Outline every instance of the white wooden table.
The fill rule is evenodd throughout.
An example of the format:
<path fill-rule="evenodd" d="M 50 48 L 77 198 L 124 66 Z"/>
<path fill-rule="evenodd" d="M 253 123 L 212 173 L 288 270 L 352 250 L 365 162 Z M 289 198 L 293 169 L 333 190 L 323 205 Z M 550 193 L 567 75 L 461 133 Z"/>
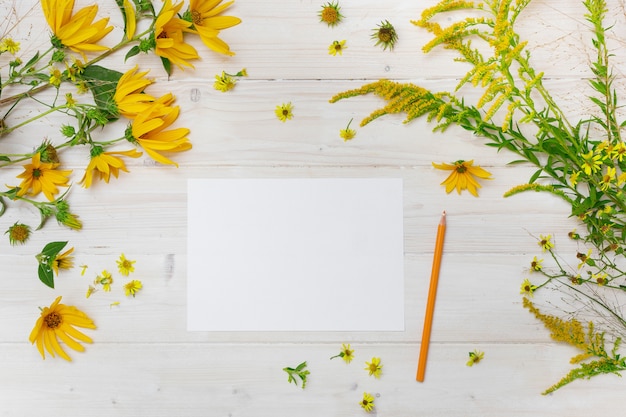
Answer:
<path fill-rule="evenodd" d="M 86 190 L 76 185 L 71 193 L 70 204 L 85 224 L 79 233 L 50 224 L 23 246 L 10 246 L 5 235 L 0 242 L 0 417 L 50 416 L 365 416 L 359 405 L 364 390 L 375 394 L 377 416 L 621 416 L 626 405 L 625 380 L 611 375 L 573 383 L 550 396 L 539 394 L 569 371 L 574 349 L 551 341 L 546 330 L 521 305 L 519 287 L 538 248 L 534 236 L 550 234 L 567 248 L 567 232 L 578 226 L 560 200 L 534 193 L 505 199 L 502 193 L 530 178 L 532 167 L 506 166 L 512 157 L 484 146 L 482 140 L 454 127 L 439 135 L 423 119 L 404 125 L 402 116 L 387 116 L 359 129 L 358 121 L 383 104 L 373 95 L 329 104 L 333 94 L 382 78 L 410 81 L 433 89 L 453 89 L 466 68 L 451 61 L 452 53 L 439 49 L 425 56 L 420 50 L 430 35 L 409 23 L 436 0 L 340 1 L 345 21 L 333 29 L 319 22 L 317 15 L 323 1 L 237 1 L 230 11 L 244 22 L 221 35 L 237 54 L 231 58 L 217 56 L 196 43 L 203 58 L 192 72 L 176 70 L 168 80 L 154 56 L 141 56 L 117 67 L 124 71 L 137 62 L 158 81 L 150 90 L 158 95 L 172 90 L 182 111 L 177 125 L 190 127 L 193 150 L 173 156 L 180 168 L 158 166 L 146 157 L 127 162 L 131 172 Z M 399 177 L 404 179 L 405 271 L 405 331 L 388 333 L 226 332 L 186 332 L 186 182 L 188 178 L 249 178 L 315 177 Z M 525 10 L 520 29 L 529 41 L 537 68 L 545 72 L 548 85 L 574 115 L 589 111 L 584 83 L 590 51 L 584 9 L 578 0 L 536 0 Z M 84 353 L 72 352 L 73 362 L 50 358 L 43 360 L 27 338 L 42 306 L 49 305 L 57 295 L 91 315 L 98 327 Z M 425 383 L 417 383 L 415 377 L 437 223 L 442 209 L 448 212 L 448 226 Z M 476 199 L 467 193 L 447 195 L 440 184 L 448 174 L 432 168 L 431 162 L 449 162 L 469 158 L 493 173 Z M 59 275 L 55 291 L 43 286 L 37 278 L 35 254 L 51 240 L 68 240 L 75 249 L 76 265 L 89 265 L 84 277 L 78 267 Z M 134 278 L 142 280 L 145 288 L 134 299 L 124 297 L 121 290 L 84 297 L 93 276 L 104 269 L 116 270 L 115 261 L 121 252 L 136 261 Z M 24 19 L 14 36 L 25 45 L 47 42 L 48 33 L 36 1 L 0 1 L 2 11 L 14 5 Z M 625 1 L 610 0 L 613 51 L 617 63 L 618 89 L 624 90 Z M 34 136 L 55 138 L 62 118 L 54 118 L 0 140 L 0 149 L 31 151 Z M 395 25 L 400 38 L 393 53 L 373 46 L 371 30 L 385 18 Z M 305 391 L 288 383 L 282 368 L 307 360 L 311 374 Z M 35 225 L 39 215 L 28 206 L 12 206 L 0 220 L 2 231 L 18 220 Z M 213 89 L 214 76 L 224 70 L 232 74 L 245 67 L 250 75 L 225 94 Z M 84 151 L 67 152 L 66 166 L 74 169 L 73 182 L 79 181 L 88 158 Z M 372 356 L 380 356 L 385 367 L 381 380 L 370 378 L 362 368 Z M 357 358 L 349 365 L 328 358 L 338 353 L 342 343 L 351 343 Z M 273 115 L 276 104 L 292 102 L 295 118 L 283 124 Z M 358 133 L 354 140 L 344 143 L 338 133 L 353 117 Z M 113 1 L 100 3 L 100 15 L 111 15 L 119 30 L 118 12 Z M 345 38 L 347 47 L 342 56 L 328 56 L 328 44 Z M 484 350 L 485 360 L 473 367 L 465 366 L 469 351 Z M 2 171 L 2 183 L 12 184 L 22 168 Z"/>

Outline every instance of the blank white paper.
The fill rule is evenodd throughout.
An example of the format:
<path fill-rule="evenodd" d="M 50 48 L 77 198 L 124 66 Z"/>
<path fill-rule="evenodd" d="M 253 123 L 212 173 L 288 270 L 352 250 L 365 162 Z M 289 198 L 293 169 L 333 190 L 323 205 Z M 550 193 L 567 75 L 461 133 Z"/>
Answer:
<path fill-rule="evenodd" d="M 404 331 L 403 199 L 401 178 L 326 178 L 321 179 L 189 179 L 188 184 L 188 323 L 188 331 Z"/>

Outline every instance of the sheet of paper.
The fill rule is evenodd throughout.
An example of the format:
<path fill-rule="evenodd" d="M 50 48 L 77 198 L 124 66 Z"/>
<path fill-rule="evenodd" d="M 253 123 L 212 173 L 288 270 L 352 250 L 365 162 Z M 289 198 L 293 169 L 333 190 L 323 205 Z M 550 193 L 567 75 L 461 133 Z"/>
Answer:
<path fill-rule="evenodd" d="M 402 180 L 395 178 L 334 178 L 330 179 L 189 179 L 188 184 L 188 331 L 403 331 L 404 327 L 403 207 Z"/>

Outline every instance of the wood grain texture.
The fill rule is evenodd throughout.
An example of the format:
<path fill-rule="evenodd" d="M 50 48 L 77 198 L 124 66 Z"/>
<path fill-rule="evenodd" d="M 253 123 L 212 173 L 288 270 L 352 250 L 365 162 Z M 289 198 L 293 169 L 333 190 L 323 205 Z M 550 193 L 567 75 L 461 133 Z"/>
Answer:
<path fill-rule="evenodd" d="M 437 0 L 340 1 L 346 21 L 332 30 L 318 22 L 317 13 L 323 1 L 236 1 L 230 10 L 244 22 L 222 34 L 237 55 L 229 59 L 208 52 L 195 42 L 203 58 L 193 71 L 175 71 L 168 79 L 154 57 L 144 56 L 116 65 L 123 71 L 138 62 L 157 81 L 149 90 L 157 96 L 171 90 L 182 109 L 178 124 L 191 128 L 192 151 L 174 156 L 180 167 L 161 166 L 146 157 L 127 162 L 130 172 L 86 190 L 74 185 L 69 202 L 84 222 L 84 230 L 75 233 L 51 223 L 23 246 L 11 247 L 5 237 L 0 242 L 0 417 L 61 416 L 187 416 L 365 416 L 358 404 L 364 391 L 374 393 L 378 416 L 487 417 L 518 416 L 621 416 L 626 403 L 624 379 L 609 375 L 575 383 L 546 397 L 539 394 L 569 371 L 572 348 L 552 342 L 543 326 L 522 308 L 519 287 L 534 255 L 542 255 L 534 237 L 551 233 L 574 270 L 578 246 L 567 239 L 567 232 L 581 225 L 568 217 L 568 206 L 553 198 L 535 193 L 507 198 L 501 196 L 513 186 L 526 182 L 534 170 L 526 165 L 507 165 L 514 157 L 485 146 L 483 141 L 456 127 L 438 134 L 422 119 L 404 125 L 402 115 L 386 116 L 361 129 L 357 123 L 383 103 L 372 95 L 329 104 L 332 95 L 381 78 L 414 82 L 433 90 L 452 90 L 467 68 L 452 61 L 451 51 L 437 50 L 425 56 L 420 50 L 430 36 L 409 22 Z M 394 177 L 404 180 L 405 272 L 405 332 L 186 332 L 187 178 L 245 178 Z M 572 117 L 586 115 L 591 109 L 587 101 L 590 51 L 583 5 L 578 0 L 535 0 L 520 19 L 520 30 L 530 43 L 537 69 L 546 72 L 546 84 Z M 47 358 L 44 362 L 27 338 L 42 306 L 50 304 L 57 295 L 84 310 L 99 325 L 84 353 L 73 353 L 73 363 Z M 416 383 L 415 377 L 437 221 L 443 208 L 449 215 L 425 383 Z M 493 180 L 484 182 L 479 196 L 446 194 L 440 184 L 448 174 L 432 168 L 431 162 L 447 162 L 470 158 L 493 173 Z M 59 275 L 55 291 L 37 281 L 35 254 L 50 240 L 68 240 L 75 249 L 76 265 L 89 265 L 83 277 L 78 267 Z M 14 35 L 30 53 L 49 39 L 37 1 L 0 1 L 0 11 L 23 18 Z M 145 288 L 136 298 L 126 298 L 120 287 L 126 280 L 119 276 L 111 293 L 99 292 L 85 299 L 87 287 L 101 270 L 116 271 L 115 261 L 121 252 L 136 261 L 134 278 L 142 280 Z M 37 137 L 60 141 L 56 128 L 65 120 L 55 115 L 0 139 L 0 152 L 30 153 Z M 626 28 L 624 0 L 609 0 L 612 29 L 609 41 L 615 56 L 618 89 L 624 90 Z M 385 18 L 394 24 L 401 37 L 393 53 L 375 48 L 369 36 L 376 24 Z M 18 220 L 36 225 L 39 214 L 30 207 L 13 203 L 1 219 L 1 231 Z M 245 67 L 249 74 L 229 94 L 213 90 L 214 76 L 222 71 L 235 72 Z M 310 381 L 305 391 L 288 383 L 282 368 L 305 360 L 309 362 Z M 73 169 L 73 183 L 81 179 L 88 155 L 83 148 L 63 153 L 64 166 Z M 381 357 L 385 369 L 380 381 L 369 377 L 363 367 L 372 356 Z M 120 37 L 121 20 L 114 2 L 99 2 L 101 15 L 110 16 Z M 294 119 L 281 124 L 273 114 L 276 104 L 294 103 Z M 328 358 L 338 353 L 342 343 L 351 343 L 357 358 L 350 364 Z M 348 48 L 341 57 L 328 56 L 328 44 L 346 38 Z M 358 133 L 354 140 L 344 143 L 338 135 L 351 118 Z M 472 368 L 465 366 L 469 350 L 485 350 L 485 360 Z M 1 184 L 15 185 L 19 167 L 0 171 Z M 34 105 L 17 111 L 19 119 L 41 111 Z M 123 125 L 108 127 L 102 135 L 120 136 Z M 467 90 L 469 101 L 481 93 Z"/>

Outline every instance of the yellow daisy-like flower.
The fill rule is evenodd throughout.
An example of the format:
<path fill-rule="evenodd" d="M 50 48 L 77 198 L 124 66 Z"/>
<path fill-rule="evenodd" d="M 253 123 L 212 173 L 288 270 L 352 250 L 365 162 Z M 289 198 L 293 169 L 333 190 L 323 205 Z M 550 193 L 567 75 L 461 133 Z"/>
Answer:
<path fill-rule="evenodd" d="M 343 16 L 340 12 L 341 7 L 339 6 L 338 2 L 328 2 L 323 5 L 321 10 L 319 13 L 320 21 L 327 24 L 329 26 L 334 26 L 341 22 Z"/>
<path fill-rule="evenodd" d="M 59 339 L 72 349 L 80 352 L 84 351 L 84 347 L 78 342 L 92 343 L 92 339 L 75 328 L 76 327 L 95 329 L 96 327 L 93 321 L 83 312 L 72 306 L 68 306 L 60 303 L 62 297 L 58 296 L 50 307 L 45 307 L 41 310 L 41 314 L 29 336 L 29 340 L 32 344 L 36 343 L 37 349 L 45 360 L 45 355 L 44 348 L 52 356 L 58 355 L 66 360 L 71 361 L 71 359 L 63 349 L 59 343 Z"/>
<path fill-rule="evenodd" d="M 96 4 L 80 9 L 76 14 L 72 15 L 74 4 L 74 0 L 42 0 L 41 3 L 44 15 L 54 35 L 51 41 L 55 47 L 66 47 L 75 52 L 79 53 L 85 57 L 85 52 L 95 52 L 109 49 L 97 43 L 109 33 L 113 30 L 113 26 L 107 26 L 109 18 L 104 18 L 94 22 L 98 9 Z"/>
<path fill-rule="evenodd" d="M 356 134 L 356 132 L 354 129 L 350 129 L 350 125 L 353 119 L 351 119 L 345 129 L 341 129 L 340 132 L 340 136 L 344 141 L 345 142 L 354 138 Z"/>
<path fill-rule="evenodd" d="M 583 160 L 582 168 L 584 172 L 588 175 L 597 172 L 601 168 L 602 164 L 602 157 L 599 153 L 594 155 L 594 151 L 589 151 L 588 153 L 582 154 Z"/>
<path fill-rule="evenodd" d="M 131 294 L 134 298 L 136 293 L 143 288 L 141 281 L 137 280 L 133 280 L 124 285 L 124 288 L 126 296 L 131 296 Z"/>
<path fill-rule="evenodd" d="M 342 344 L 342 348 L 340 353 L 330 358 L 331 359 L 338 358 L 336 357 L 341 357 L 346 363 L 350 363 L 353 360 L 354 356 L 354 351 L 355 350 L 351 349 L 350 344 Z"/>
<path fill-rule="evenodd" d="M 155 43 L 155 53 L 159 56 L 168 60 L 183 70 L 185 66 L 194 68 L 190 61 L 200 58 L 194 47 L 184 42 L 183 32 L 189 30 L 191 23 L 177 17 L 179 12 L 183 5 L 182 1 L 174 6 L 170 0 L 165 0 L 163 7 L 156 18 L 154 35 Z"/>
<path fill-rule="evenodd" d="M 50 75 L 49 80 L 48 80 L 50 84 L 58 88 L 61 84 L 63 80 L 63 76 L 61 71 L 57 68 L 53 66 L 50 70 Z"/>
<path fill-rule="evenodd" d="M 524 294 L 529 296 L 531 297 L 533 296 L 533 292 L 537 289 L 537 286 L 533 285 L 528 279 L 525 279 L 521 285 L 520 292 L 520 294 Z"/>
<path fill-rule="evenodd" d="M 476 350 L 472 351 L 474 352 L 469 352 L 469 359 L 466 365 L 471 367 L 475 364 L 479 363 L 484 357 L 484 352 Z"/>
<path fill-rule="evenodd" d="M 60 269 L 64 269 L 68 270 L 74 267 L 74 257 L 69 255 L 73 254 L 74 249 L 73 247 L 61 254 L 58 254 L 52 262 L 51 266 L 57 277 Z"/>
<path fill-rule="evenodd" d="M 231 56 L 235 54 L 230 49 L 229 45 L 222 40 L 218 38 L 220 31 L 237 25 L 242 22 L 240 18 L 232 16 L 222 16 L 221 14 L 235 2 L 229 1 L 221 5 L 223 0 L 190 0 L 188 15 L 190 16 L 193 24 L 193 29 L 200 37 L 203 43 L 210 49 L 216 52 Z"/>
<path fill-rule="evenodd" d="M 104 152 L 103 148 L 99 146 L 94 146 L 91 151 L 91 159 L 80 182 L 84 188 L 89 188 L 92 184 L 94 178 L 103 180 L 108 184 L 111 174 L 117 179 L 120 171 L 129 172 L 126 167 L 124 161 L 117 156 L 121 155 L 134 158 L 140 157 L 143 154 L 134 149 L 126 151 L 116 151 Z"/>
<path fill-rule="evenodd" d="M 73 170 L 55 170 L 60 165 L 57 163 L 45 163 L 40 161 L 40 152 L 33 154 L 31 163 L 24 165 L 25 171 L 16 177 L 24 179 L 19 186 L 20 190 L 17 192 L 17 196 L 22 196 L 28 193 L 33 196 L 37 195 L 42 191 L 49 201 L 52 201 L 56 198 L 54 197 L 59 191 L 57 186 L 67 187 L 68 177 Z"/>
<path fill-rule="evenodd" d="M 6 37 L 8 38 L 3 38 L 0 42 L 0 53 L 4 52 L 8 52 L 13 55 L 15 55 L 20 49 L 20 43 L 15 41 L 11 38 Z"/>
<path fill-rule="evenodd" d="M 134 118 L 137 114 L 142 112 L 156 100 L 153 96 L 143 93 L 146 87 L 153 83 L 153 81 L 145 77 L 149 71 L 138 72 L 138 67 L 137 65 L 122 75 L 118 81 L 113 97 L 118 113 L 130 119 Z"/>
<path fill-rule="evenodd" d="M 17 222 L 9 227 L 9 229 L 4 233 L 9 235 L 9 241 L 11 245 L 24 244 L 29 238 L 31 233 L 31 229 L 28 225 Z"/>
<path fill-rule="evenodd" d="M 602 180 L 600 184 L 603 191 L 606 191 L 614 181 L 616 177 L 616 168 L 612 167 L 607 167 L 607 169 L 605 173 L 602 178 Z"/>
<path fill-rule="evenodd" d="M 128 276 L 131 272 L 134 272 L 134 266 L 135 260 L 128 260 L 123 253 L 120 256 L 119 260 L 115 261 L 117 262 L 119 272 L 124 276 Z"/>
<path fill-rule="evenodd" d="M 348 48 L 345 46 L 346 40 L 339 41 L 335 40 L 328 48 L 329 52 L 327 52 L 331 55 L 336 56 L 337 54 L 342 55 L 343 50 Z"/>
<path fill-rule="evenodd" d="M 579 171 L 571 173 L 570 178 L 570 182 L 572 186 L 576 186 L 577 182 L 578 184 L 579 177 L 582 172 L 583 171 Z"/>
<path fill-rule="evenodd" d="M 585 254 L 578 252 L 576 255 L 576 256 L 580 261 L 579 265 L 578 265 L 577 269 L 581 269 L 583 266 L 587 264 L 587 262 L 590 258 L 592 251 L 592 249 L 589 249 L 587 253 Z"/>
<path fill-rule="evenodd" d="M 531 271 L 541 271 L 543 267 L 542 265 L 543 259 L 537 259 L 536 255 L 531 262 Z"/>
<path fill-rule="evenodd" d="M 483 179 L 491 179 L 491 173 L 478 166 L 473 166 L 473 160 L 467 161 L 459 160 L 451 164 L 444 163 L 440 164 L 432 163 L 435 168 L 443 170 L 451 170 L 452 172 L 448 178 L 440 184 L 446 186 L 446 192 L 450 193 L 455 187 L 459 195 L 462 190 L 466 189 L 473 195 L 477 197 L 478 195 L 477 189 L 482 187 L 481 186 L 474 177 L 477 177 Z"/>
<path fill-rule="evenodd" d="M 600 274 L 594 274 L 592 275 L 592 279 L 600 286 L 602 286 L 608 283 L 608 278 L 607 280 L 608 275 L 606 273 L 602 273 Z"/>
<path fill-rule="evenodd" d="M 111 285 L 113 284 L 113 280 L 112 276 L 107 270 L 103 270 L 102 273 L 95 278 L 94 283 L 97 285 L 102 285 L 105 292 L 110 292 L 111 290 Z"/>
<path fill-rule="evenodd" d="M 383 365 L 381 363 L 381 359 L 377 357 L 373 357 L 370 362 L 366 362 L 366 367 L 363 369 L 367 370 L 370 376 L 373 376 L 378 379 L 381 376 L 382 370 Z"/>
<path fill-rule="evenodd" d="M 285 122 L 293 118 L 293 106 L 290 101 L 289 103 L 284 103 L 280 105 L 277 105 L 275 109 L 275 113 L 279 120 L 283 122 Z"/>
<path fill-rule="evenodd" d="M 366 412 L 370 412 L 373 410 L 375 406 L 374 401 L 374 397 L 369 393 L 365 392 L 363 395 L 363 399 L 361 400 L 360 405 Z"/>
<path fill-rule="evenodd" d="M 613 148 L 610 154 L 611 158 L 617 159 L 619 162 L 623 162 L 622 161 L 626 155 L 626 144 L 623 142 L 618 142 Z"/>
<path fill-rule="evenodd" d="M 554 245 L 551 241 L 551 235 L 543 236 L 545 235 L 540 235 L 540 238 L 538 242 L 538 245 L 542 248 L 543 252 L 548 251 L 555 247 L 554 246 Z"/>
<path fill-rule="evenodd" d="M 231 76 L 223 71 L 221 75 L 215 75 L 214 89 L 223 92 L 231 91 L 234 87 L 236 83 L 236 79 Z"/>
<path fill-rule="evenodd" d="M 138 144 L 155 160 L 164 164 L 172 164 L 178 166 L 176 163 L 162 155 L 161 152 L 181 152 L 193 148 L 187 137 L 190 132 L 188 128 L 178 128 L 167 130 L 178 117 L 180 110 L 178 106 L 174 107 L 169 107 L 157 102 L 149 108 L 136 116 L 131 125 L 126 131 L 126 137 L 130 142 Z"/>

